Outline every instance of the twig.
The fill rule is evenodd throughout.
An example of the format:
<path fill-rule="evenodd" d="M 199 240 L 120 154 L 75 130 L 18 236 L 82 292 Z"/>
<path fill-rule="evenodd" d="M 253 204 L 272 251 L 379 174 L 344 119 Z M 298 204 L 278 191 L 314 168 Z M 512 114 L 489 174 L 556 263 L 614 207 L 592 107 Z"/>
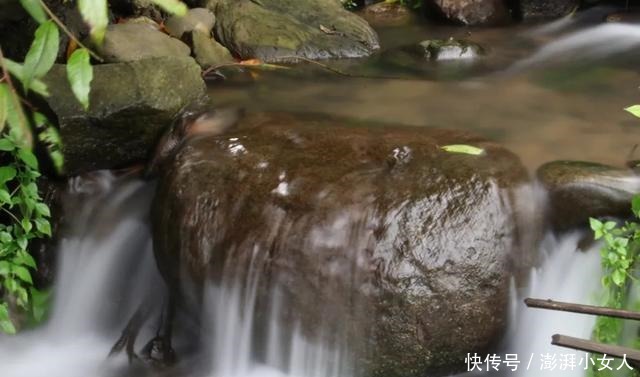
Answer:
<path fill-rule="evenodd" d="M 314 60 L 303 57 L 297 56 L 279 56 L 280 59 L 298 60 L 306 62 L 312 64 L 316 65 L 326 70 L 339 75 L 353 78 L 376 79 L 399 80 L 413 80 L 412 78 L 397 76 L 371 76 L 355 74 L 348 73 L 334 68 L 327 65 Z M 201 73 L 203 77 L 212 72 L 224 67 L 235 66 L 246 67 L 250 69 L 251 65 L 243 64 L 241 61 L 236 63 L 232 63 L 222 64 L 217 66 L 213 66 L 208 68 Z"/>
<path fill-rule="evenodd" d="M 5 208 L 4 207 L 0 207 L 0 209 L 6 213 L 11 217 L 13 218 L 16 223 L 20 224 L 21 222 L 15 215 Z"/>
<path fill-rule="evenodd" d="M 57 25 L 63 30 L 65 34 L 82 48 L 86 49 L 90 55 L 100 62 L 104 62 L 103 58 L 102 58 L 82 43 L 73 35 L 61 21 L 48 7 L 43 1 L 44 0 L 39 0 L 39 2 L 43 8 L 46 12 Z"/>
<path fill-rule="evenodd" d="M 552 335 L 552 345 L 593 353 L 601 354 L 613 357 L 627 360 L 631 367 L 637 368 L 640 361 L 640 351 L 630 348 L 613 345 L 609 345 L 582 339 L 558 334 Z"/>
<path fill-rule="evenodd" d="M 585 305 L 546 300 L 528 298 L 524 300 L 525 304 L 529 307 L 577 313 L 604 316 L 618 318 L 636 320 L 640 320 L 640 312 L 636 312 L 632 311 L 602 307 L 597 306 Z"/>

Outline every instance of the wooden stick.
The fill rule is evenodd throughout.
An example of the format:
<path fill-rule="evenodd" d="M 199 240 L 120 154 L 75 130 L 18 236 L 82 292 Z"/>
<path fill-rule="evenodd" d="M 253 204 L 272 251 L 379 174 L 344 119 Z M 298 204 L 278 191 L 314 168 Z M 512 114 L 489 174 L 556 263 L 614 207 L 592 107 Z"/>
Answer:
<path fill-rule="evenodd" d="M 632 311 L 587 305 L 576 304 L 549 300 L 545 300 L 529 298 L 525 298 L 524 303 L 529 307 L 553 310 L 577 313 L 603 316 L 626 319 L 636 320 L 640 320 L 640 312 L 636 312 Z"/>
<path fill-rule="evenodd" d="M 552 345 L 593 353 L 605 355 L 621 359 L 626 358 L 630 366 L 637 368 L 640 364 L 640 351 L 630 348 L 613 345 L 609 345 L 587 340 L 572 337 L 558 334 L 552 335 Z"/>

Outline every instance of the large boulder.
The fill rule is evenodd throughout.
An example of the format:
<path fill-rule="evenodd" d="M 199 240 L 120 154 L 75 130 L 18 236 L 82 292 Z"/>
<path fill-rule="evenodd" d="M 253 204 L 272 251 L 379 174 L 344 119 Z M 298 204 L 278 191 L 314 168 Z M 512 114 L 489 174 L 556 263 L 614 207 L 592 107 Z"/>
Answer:
<path fill-rule="evenodd" d="M 511 14 L 506 0 L 425 0 L 427 12 L 435 16 L 443 17 L 452 22 L 467 25 L 492 25 L 505 24 L 511 21 Z"/>
<path fill-rule="evenodd" d="M 631 199 L 633 195 L 640 192 L 640 177 L 630 169 L 614 167 L 597 163 L 578 161 L 554 161 L 542 165 L 537 172 L 538 179 L 548 192 L 550 225 L 556 230 L 561 231 L 588 226 L 590 217 L 614 217 L 623 218 L 631 215 Z"/>
<path fill-rule="evenodd" d="M 269 62 L 284 60 L 293 60 L 292 55 L 312 59 L 349 58 L 368 56 L 379 48 L 378 36 L 363 19 L 343 8 L 339 0 L 262 0 L 258 1 L 240 0 L 217 0 L 208 5 L 215 10 L 216 22 L 215 30 L 217 39 L 236 56 L 242 59 L 256 58 Z"/>
<path fill-rule="evenodd" d="M 253 114 L 240 121 L 238 128 L 222 136 L 187 139 L 161 173 L 152 211 L 155 252 L 160 271 L 172 287 L 191 297 L 185 287 L 201 287 L 207 281 L 258 281 L 256 319 L 272 311 L 268 304 L 275 288 L 281 293 L 282 325 L 291 329 L 297 323 L 306 337 L 345 341 L 359 369 L 371 376 L 421 376 L 461 369 L 468 352 L 486 353 L 505 330 L 509 282 L 517 227 L 511 203 L 512 190 L 527 180 L 527 173 L 514 153 L 481 138 L 464 132 L 408 127 L 364 127 L 342 120 L 278 114 Z M 441 145 L 468 144 L 485 149 L 481 155 L 444 152 Z"/>
<path fill-rule="evenodd" d="M 205 85 L 200 75 L 200 68 L 191 57 L 166 57 L 123 63 L 95 65 L 90 95 L 90 105 L 88 111 L 84 111 L 71 92 L 67 78 L 65 66 L 56 64 L 45 79 L 51 95 L 45 100 L 56 115 L 63 144 L 66 173 L 71 174 L 100 169 L 117 167 L 146 159 L 163 129 L 169 125 L 180 110 L 191 103 L 206 100 Z"/>

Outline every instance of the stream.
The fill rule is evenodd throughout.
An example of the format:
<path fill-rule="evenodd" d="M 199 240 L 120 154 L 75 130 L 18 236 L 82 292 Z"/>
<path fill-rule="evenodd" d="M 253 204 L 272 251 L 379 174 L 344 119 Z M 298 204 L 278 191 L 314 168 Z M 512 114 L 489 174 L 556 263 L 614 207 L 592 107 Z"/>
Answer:
<path fill-rule="evenodd" d="M 553 159 L 577 159 L 620 165 L 629 158 L 640 135 L 639 123 L 621 109 L 638 101 L 640 26 L 625 24 L 597 24 L 592 21 L 607 11 L 597 8 L 573 19 L 566 19 L 543 25 L 522 25 L 504 29 L 463 29 L 414 25 L 379 30 L 383 46 L 393 47 L 416 40 L 467 33 L 490 50 L 489 56 L 478 65 L 434 64 L 416 67 L 404 66 L 378 56 L 365 61 L 331 63 L 337 70 L 370 77 L 341 77 L 315 66 L 303 65 L 299 71 L 277 70 L 260 73 L 254 82 L 233 75 L 227 82 L 211 84 L 210 93 L 219 105 L 243 106 L 250 112 L 275 111 L 339 115 L 363 121 L 470 130 L 496 141 L 516 152 L 530 171 Z M 70 180 L 66 200 L 70 218 L 58 247 L 58 274 L 51 317 L 43 327 L 10 337 L 0 335 L 0 363 L 3 377 L 97 377 L 146 376 L 150 373 L 135 364 L 130 369 L 124 355 L 109 359 L 105 356 L 144 297 L 156 306 L 162 305 L 164 284 L 154 263 L 149 214 L 155 184 L 100 171 Z M 245 281 L 229 280 L 207 288 L 203 332 L 210 333 L 198 354 L 182 361 L 170 377 L 354 377 L 348 351 L 337 342 L 326 343 L 307 340 L 300 331 L 284 332 L 278 322 L 279 291 L 272 291 L 271 315 L 254 319 L 256 277 L 249 273 Z M 543 370 L 541 356 L 566 352 L 550 345 L 551 334 L 559 333 L 588 339 L 594 322 L 590 316 L 527 309 L 522 302 L 523 297 L 550 298 L 570 302 L 593 303 L 598 294 L 600 270 L 599 244 L 581 252 L 577 247 L 583 232 L 558 235 L 546 234 L 538 249 L 541 261 L 518 287 L 513 282 L 510 306 L 509 328 L 499 349 L 518 356 L 521 365 L 516 372 L 468 373 L 460 376 L 484 375 L 517 376 L 584 376 L 584 368 Z M 251 333 L 258 320 L 267 330 L 257 346 Z M 544 207 L 544 193 L 525 198 L 533 207 Z M 142 330 L 141 339 L 148 339 L 157 331 L 151 320 Z M 190 346 L 187 338 L 175 340 L 178 354 Z M 267 350 L 258 360 L 253 354 L 256 348 Z M 192 326 L 186 320 L 181 326 Z"/>

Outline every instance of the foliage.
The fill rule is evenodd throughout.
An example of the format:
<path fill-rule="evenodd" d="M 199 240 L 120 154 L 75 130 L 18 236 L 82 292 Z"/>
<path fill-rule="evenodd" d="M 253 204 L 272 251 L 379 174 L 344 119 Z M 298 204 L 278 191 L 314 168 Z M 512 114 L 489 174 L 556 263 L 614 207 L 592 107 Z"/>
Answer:
<path fill-rule="evenodd" d="M 640 223 L 633 220 L 620 225 L 612 221 L 603 222 L 592 218 L 590 224 L 596 240 L 601 239 L 605 242 L 601 250 L 601 260 L 603 271 L 603 275 L 601 283 L 604 290 L 603 305 L 612 308 L 624 308 L 627 303 L 632 282 L 636 280 L 634 273 L 640 252 Z M 612 344 L 621 342 L 623 328 L 623 320 L 607 317 L 598 317 L 593 333 L 593 339 L 599 342 Z M 640 219 L 640 195 L 635 195 L 632 200 L 632 210 L 636 219 Z M 604 376 L 604 371 L 594 371 L 593 375 Z"/>
<path fill-rule="evenodd" d="M 23 63 L 16 62 L 5 57 L 0 47 L 0 158 L 3 164 L 0 168 L 0 209 L 2 221 L 0 225 L 0 293 L 5 293 L 0 299 L 0 332 L 15 333 L 16 328 L 10 316 L 18 307 L 27 313 L 32 322 L 39 322 L 44 314 L 49 295 L 34 289 L 31 272 L 37 266 L 27 250 L 30 241 L 36 238 L 51 236 L 51 229 L 48 219 L 50 215 L 48 207 L 41 201 L 36 183 L 39 176 L 38 161 L 32 151 L 34 132 L 41 144 L 46 147 L 50 158 L 58 172 L 63 172 L 63 160 L 61 140 L 56 127 L 28 100 L 30 94 L 47 98 L 51 93 L 43 79 L 56 62 L 60 48 L 60 31 L 64 32 L 78 48 L 70 54 L 66 67 L 67 76 L 72 92 L 84 109 L 88 109 L 90 102 L 90 87 L 93 76 L 91 57 L 101 61 L 100 57 L 83 45 L 50 10 L 42 0 L 20 0 L 21 5 L 39 25 Z M 78 8 L 84 20 L 90 27 L 90 35 L 95 43 L 101 43 L 104 38 L 108 21 L 108 0 L 77 0 Z M 169 13 L 184 15 L 188 9 L 180 0 L 151 0 L 155 4 Z M 21 82 L 21 88 L 15 85 L 14 80 Z"/>
<path fill-rule="evenodd" d="M 640 118 L 640 105 L 633 105 L 623 109 L 636 117 Z"/>
<path fill-rule="evenodd" d="M 485 152 L 483 149 L 468 145 L 460 144 L 454 144 L 450 145 L 440 147 L 447 152 L 453 153 L 457 153 L 473 155 L 480 155 Z"/>
<path fill-rule="evenodd" d="M 42 294 L 34 288 L 31 273 L 36 267 L 35 261 L 28 252 L 27 247 L 32 239 L 51 236 L 51 227 L 49 221 L 50 211 L 39 195 L 36 181 L 39 176 L 37 159 L 29 149 L 21 146 L 14 133 L 9 133 L 0 138 L 0 149 L 9 159 L 8 163 L 0 168 L 0 210 L 3 221 L 0 225 L 0 285 L 6 301 L 0 303 L 0 330 L 9 333 L 15 333 L 15 327 L 9 315 L 10 306 L 15 306 L 42 318 L 43 308 Z"/>

